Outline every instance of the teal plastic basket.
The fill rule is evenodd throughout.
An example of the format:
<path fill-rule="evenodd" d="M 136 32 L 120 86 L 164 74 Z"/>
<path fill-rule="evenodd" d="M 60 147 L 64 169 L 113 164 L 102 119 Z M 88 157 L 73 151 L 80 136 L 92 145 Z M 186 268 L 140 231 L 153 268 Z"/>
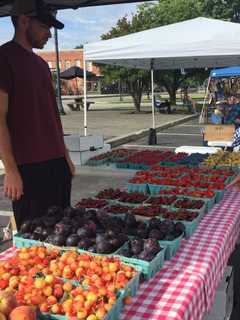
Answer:
<path fill-rule="evenodd" d="M 109 256 L 118 255 L 120 251 L 124 245 L 122 246 L 113 252 L 108 254 L 104 253 L 106 254 L 96 253 L 90 252 L 90 251 L 78 248 L 75 250 L 79 253 L 83 253 L 88 254 L 94 256 Z"/>
<path fill-rule="evenodd" d="M 127 242 L 121 249 L 119 253 L 118 254 L 121 261 L 129 264 L 133 266 L 137 266 L 141 271 L 145 279 L 148 280 L 154 276 L 161 268 L 163 266 L 166 247 L 163 247 L 161 251 L 156 255 L 152 261 L 150 261 L 150 262 L 134 258 L 129 258 L 121 255 L 121 250 L 127 248 L 128 244 Z"/>
<path fill-rule="evenodd" d="M 214 205 L 216 200 L 216 196 L 215 196 L 211 198 L 207 198 L 193 197 L 188 197 L 187 195 L 187 198 L 189 198 L 193 200 L 201 200 L 205 202 L 206 213 L 207 212 L 209 212 L 212 208 Z"/>
<path fill-rule="evenodd" d="M 131 183 L 127 183 L 127 188 L 128 192 L 138 192 L 146 194 L 148 193 L 148 184 L 139 184 Z"/>
<path fill-rule="evenodd" d="M 42 246 L 44 245 L 43 242 L 37 240 L 27 239 L 24 238 L 18 233 L 13 236 L 13 241 L 14 245 L 18 248 L 30 247 L 35 246 Z"/>
<path fill-rule="evenodd" d="M 116 168 L 123 169 L 129 169 L 129 164 L 125 162 L 121 163 L 123 162 L 116 162 Z"/>
<path fill-rule="evenodd" d="M 151 166 L 143 164 L 140 165 L 140 170 L 148 170 L 152 167 Z"/>
<path fill-rule="evenodd" d="M 161 166 L 174 167 L 179 165 L 175 162 L 167 161 L 161 161 L 160 164 Z"/>
<path fill-rule="evenodd" d="M 159 192 L 161 189 L 165 189 L 165 186 L 160 185 L 148 184 L 149 190 L 150 190 L 150 194 L 155 195 L 159 194 Z"/>
<path fill-rule="evenodd" d="M 141 164 L 135 163 L 131 163 L 131 161 L 128 165 L 128 168 L 134 170 L 141 170 Z"/>
<path fill-rule="evenodd" d="M 216 195 L 216 203 L 220 202 L 222 199 L 224 195 L 225 191 L 226 190 L 214 190 L 214 191 Z"/>
<path fill-rule="evenodd" d="M 109 311 L 103 319 L 104 320 L 115 320 L 119 319 L 120 314 L 123 307 L 123 302 L 124 294 L 120 292 L 116 302 Z M 48 313 L 39 313 L 37 317 L 37 320 L 69 320 L 69 317 L 67 317 L 63 315 L 56 315 Z"/>
<path fill-rule="evenodd" d="M 170 260 L 176 253 L 181 244 L 181 240 L 183 239 L 184 235 L 183 233 L 182 235 L 175 239 L 171 241 L 161 240 L 159 242 L 161 247 L 165 247 L 166 248 L 165 253 L 165 258 L 166 260 Z"/>
<path fill-rule="evenodd" d="M 175 222 L 175 223 L 180 222 L 185 225 L 185 237 L 188 238 L 193 234 L 197 227 L 199 223 L 203 216 L 204 216 L 205 212 L 201 211 L 197 217 L 194 220 L 190 221 L 181 220 L 173 219 L 175 220 L 171 220 Z M 173 211 L 177 211 L 179 209 L 174 208 L 170 209 Z M 160 217 L 161 220 L 167 220 L 164 218 Z M 189 211 L 193 211 L 195 210 L 191 210 Z"/>
<path fill-rule="evenodd" d="M 93 160 L 89 159 L 86 164 L 89 166 L 98 166 L 103 165 L 109 162 L 109 159 L 107 158 L 99 160 Z"/>
<path fill-rule="evenodd" d="M 192 221 L 175 220 L 175 222 L 182 222 L 184 224 L 185 228 L 185 237 L 187 238 L 191 237 L 191 236 L 195 231 L 199 223 L 199 217 L 198 217 Z"/>

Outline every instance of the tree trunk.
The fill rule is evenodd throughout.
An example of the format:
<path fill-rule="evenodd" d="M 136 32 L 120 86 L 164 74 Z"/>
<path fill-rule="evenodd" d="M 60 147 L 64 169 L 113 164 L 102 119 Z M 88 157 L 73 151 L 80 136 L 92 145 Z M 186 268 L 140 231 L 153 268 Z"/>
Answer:
<path fill-rule="evenodd" d="M 134 83 L 130 81 L 128 82 L 128 86 L 130 90 L 129 90 L 131 95 L 133 99 L 134 105 L 136 112 L 140 112 L 141 110 L 141 103 L 142 97 L 143 85 L 142 81 L 138 80 L 136 81 L 134 81 Z"/>
<path fill-rule="evenodd" d="M 174 88 L 170 88 L 172 89 L 168 92 L 169 94 L 170 100 L 170 104 L 175 106 L 176 104 L 176 89 Z"/>

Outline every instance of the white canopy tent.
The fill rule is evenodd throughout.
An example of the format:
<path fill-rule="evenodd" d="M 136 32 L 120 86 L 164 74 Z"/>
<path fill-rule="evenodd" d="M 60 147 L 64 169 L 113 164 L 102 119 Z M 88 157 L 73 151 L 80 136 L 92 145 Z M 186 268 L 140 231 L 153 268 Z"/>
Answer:
<path fill-rule="evenodd" d="M 236 65 L 240 65 L 240 24 L 213 19 L 201 17 L 189 20 L 136 33 L 112 39 L 91 43 L 84 45 L 84 60 L 125 67 L 152 70 L 152 85 L 153 83 L 153 70 L 166 69 L 175 69 L 194 68 L 217 67 Z M 84 104 L 85 114 L 84 118 L 85 134 L 87 127 L 86 98 L 85 94 Z M 155 126 L 153 96 L 152 94 L 153 124 L 153 129 Z M 86 94 L 86 77 L 84 82 Z"/>

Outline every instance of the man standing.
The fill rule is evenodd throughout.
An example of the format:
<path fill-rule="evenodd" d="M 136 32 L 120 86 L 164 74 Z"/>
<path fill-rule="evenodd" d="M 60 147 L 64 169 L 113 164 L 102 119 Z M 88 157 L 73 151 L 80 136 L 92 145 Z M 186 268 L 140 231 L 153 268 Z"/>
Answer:
<path fill-rule="evenodd" d="M 50 27 L 61 29 L 65 26 L 56 19 L 53 13 L 49 11 L 41 0 L 16 0 L 13 5 L 12 20 L 15 30 L 14 38 L 0 47 L 0 153 L 5 168 L 4 189 L 4 194 L 13 201 L 13 209 L 18 229 L 24 220 L 33 219 L 44 214 L 49 206 L 56 205 L 64 208 L 70 205 L 71 179 L 74 173 L 74 168 L 64 144 L 62 125 L 58 112 L 55 95 L 50 72 L 47 63 L 33 52 L 33 48 L 42 49 L 51 36 Z"/>

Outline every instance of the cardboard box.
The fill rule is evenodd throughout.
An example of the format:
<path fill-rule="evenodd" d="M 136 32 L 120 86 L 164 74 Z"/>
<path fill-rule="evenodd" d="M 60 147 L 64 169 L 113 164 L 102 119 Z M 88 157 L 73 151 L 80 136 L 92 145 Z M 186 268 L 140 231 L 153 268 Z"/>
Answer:
<path fill-rule="evenodd" d="M 96 156 L 109 151 L 111 150 L 111 146 L 108 144 L 104 144 L 103 148 L 100 148 L 94 151 L 69 151 L 69 153 L 70 157 L 74 164 L 80 166 L 84 165 L 87 161 L 89 159 L 92 157 Z"/>
<path fill-rule="evenodd" d="M 86 136 L 72 135 L 65 135 L 64 138 L 65 143 L 69 151 L 71 152 L 88 151 L 92 149 L 96 150 L 100 148 L 103 148 L 104 144 L 104 140 L 102 135 L 90 135 Z"/>
<path fill-rule="evenodd" d="M 204 140 L 207 141 L 233 141 L 234 137 L 235 130 L 235 126 L 233 125 L 206 125 L 204 131 Z"/>
<path fill-rule="evenodd" d="M 231 266 L 227 266 L 226 270 L 225 271 L 223 279 L 217 289 L 215 297 L 214 305 L 212 309 L 208 315 L 203 319 L 205 320 L 228 320 L 230 319 L 233 307 L 233 296 L 234 292 L 233 287 L 233 269 Z"/>

